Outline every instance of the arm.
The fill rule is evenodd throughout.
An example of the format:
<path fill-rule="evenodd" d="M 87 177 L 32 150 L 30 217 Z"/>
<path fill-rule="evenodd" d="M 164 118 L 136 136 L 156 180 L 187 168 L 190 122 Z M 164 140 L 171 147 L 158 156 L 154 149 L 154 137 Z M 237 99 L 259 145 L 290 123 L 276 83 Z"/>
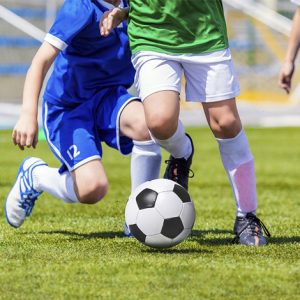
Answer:
<path fill-rule="evenodd" d="M 288 93 L 290 92 L 291 86 L 291 82 L 295 67 L 295 62 L 300 45 L 300 7 L 299 7 L 294 15 L 292 27 L 290 38 L 289 37 L 288 49 L 286 53 L 285 61 L 280 72 L 279 77 L 279 86 L 284 89 Z"/>
<path fill-rule="evenodd" d="M 125 20 L 128 19 L 129 9 L 128 7 L 124 8 L 121 8 L 117 7 L 104 13 L 101 18 L 99 26 L 100 28 L 100 34 L 103 36 L 108 36 L 114 28 L 115 28 L 121 23 Z"/>
<path fill-rule="evenodd" d="M 59 52 L 59 50 L 47 42 L 44 42 L 39 49 L 33 59 L 30 67 L 27 73 L 24 85 L 23 94 L 23 102 L 20 116 L 13 130 L 12 136 L 12 140 L 15 145 L 18 145 L 21 150 L 24 150 L 24 147 L 35 147 L 38 141 L 38 125 L 37 120 L 39 95 L 46 75 L 55 58 Z"/>

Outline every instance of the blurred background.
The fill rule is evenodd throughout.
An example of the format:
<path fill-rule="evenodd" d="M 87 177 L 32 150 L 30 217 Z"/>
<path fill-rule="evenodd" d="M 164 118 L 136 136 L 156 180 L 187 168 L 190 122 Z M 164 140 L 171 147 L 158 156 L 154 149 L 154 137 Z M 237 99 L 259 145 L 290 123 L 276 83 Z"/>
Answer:
<path fill-rule="evenodd" d="M 291 19 L 297 7 L 288 0 L 223 0 L 227 23 L 231 50 L 241 86 L 241 94 L 238 100 L 238 104 L 241 116 L 245 125 L 252 126 L 300 126 L 300 67 L 299 62 L 294 76 L 292 93 L 288 95 L 278 87 L 277 82 L 278 74 L 285 55 L 291 24 Z M 22 90 L 26 72 L 35 53 L 40 45 L 45 33 L 50 27 L 55 17 L 56 12 L 63 0 L 0 0 L 0 128 L 11 128 L 14 124 L 19 113 L 22 94 Z M 194 103 L 187 103 L 182 100 L 182 113 L 181 117 L 186 125 L 201 126 L 206 124 L 200 104 Z M 184 99 L 184 92 L 181 98 Z"/>

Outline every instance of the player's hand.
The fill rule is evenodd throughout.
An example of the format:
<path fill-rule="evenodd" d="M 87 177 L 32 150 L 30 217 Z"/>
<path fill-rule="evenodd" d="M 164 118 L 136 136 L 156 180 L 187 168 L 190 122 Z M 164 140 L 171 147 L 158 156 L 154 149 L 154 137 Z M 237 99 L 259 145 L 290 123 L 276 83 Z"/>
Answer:
<path fill-rule="evenodd" d="M 105 12 L 104 13 L 101 18 L 99 25 L 100 30 L 100 34 L 103 36 L 108 36 L 112 31 L 115 28 L 121 23 L 125 20 L 127 19 L 128 13 L 128 9 L 126 8 L 122 9 L 122 8 L 117 7 L 115 8 Z"/>
<path fill-rule="evenodd" d="M 286 61 L 288 62 L 285 62 L 281 69 L 279 76 L 278 85 L 283 89 L 289 94 L 291 89 L 291 82 L 295 67 L 293 62 L 292 62 Z"/>
<path fill-rule="evenodd" d="M 20 118 L 13 129 L 12 138 L 13 143 L 18 146 L 23 151 L 25 147 L 29 148 L 31 147 L 35 148 L 38 142 L 38 124 L 36 118 L 25 116 L 21 116 Z"/>

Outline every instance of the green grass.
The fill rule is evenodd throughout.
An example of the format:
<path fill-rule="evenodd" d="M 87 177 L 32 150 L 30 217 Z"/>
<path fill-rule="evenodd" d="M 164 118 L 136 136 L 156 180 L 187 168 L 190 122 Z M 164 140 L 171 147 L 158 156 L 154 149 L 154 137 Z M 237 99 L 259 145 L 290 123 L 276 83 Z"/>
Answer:
<path fill-rule="evenodd" d="M 192 236 L 175 248 L 159 251 L 144 246 L 134 239 L 123 238 L 124 208 L 129 192 L 129 157 L 122 157 L 116 151 L 105 148 L 104 162 L 110 182 L 110 189 L 106 198 L 95 206 L 68 205 L 44 193 L 36 204 L 33 214 L 20 229 L 15 230 L 7 225 L 4 215 L 3 208 L 6 196 L 13 183 L 19 164 L 24 157 L 34 155 L 42 158 L 54 167 L 59 165 L 44 141 L 39 143 L 37 150 L 20 151 L 10 143 L 10 132 L 0 132 L 0 194 L 1 198 L 0 241 L 0 299 L 187 299 L 300 299 L 300 225 L 300 128 L 247 129 L 247 133 L 256 161 L 259 207 L 258 214 L 272 233 L 268 246 L 259 248 L 245 247 L 231 244 L 235 211 L 233 197 L 224 171 L 221 164 L 216 143 L 207 128 L 190 128 L 189 133 L 194 137 L 196 152 L 193 168 L 196 175 L 190 182 L 190 193 L 195 203 L 197 215 Z"/>

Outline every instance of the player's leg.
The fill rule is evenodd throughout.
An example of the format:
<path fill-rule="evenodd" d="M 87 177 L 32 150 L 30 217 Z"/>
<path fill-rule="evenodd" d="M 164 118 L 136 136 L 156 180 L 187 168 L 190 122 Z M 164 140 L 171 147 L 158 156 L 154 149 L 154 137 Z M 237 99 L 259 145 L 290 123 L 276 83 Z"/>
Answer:
<path fill-rule="evenodd" d="M 89 161 L 76 168 L 71 172 L 67 170 L 61 173 L 58 168 L 53 168 L 46 165 L 41 165 L 37 167 L 32 171 L 33 183 L 33 188 L 40 193 L 45 192 L 67 203 L 74 203 L 78 202 L 88 204 L 92 204 L 96 203 L 104 197 L 108 188 L 107 178 L 102 164 L 100 159 L 94 159 L 96 160 Z"/>
<path fill-rule="evenodd" d="M 145 120 L 144 108 L 141 102 L 136 100 L 134 101 L 130 101 L 122 110 L 120 118 L 120 134 L 128 137 L 133 140 L 133 145 L 131 159 L 131 189 L 132 191 L 139 185 L 146 181 L 155 179 L 159 177 L 161 161 L 161 153 L 159 145 L 152 140 L 148 129 Z"/>
<path fill-rule="evenodd" d="M 179 120 L 180 103 L 179 96 L 181 85 L 181 78 L 182 72 L 180 63 L 171 60 L 164 55 L 160 56 L 144 53 L 140 53 L 134 57 L 133 62 L 137 71 L 136 82 L 139 93 L 143 101 L 147 125 L 153 138 L 157 143 L 171 154 L 164 177 L 171 179 L 181 184 L 187 189 L 188 187 L 188 179 L 190 166 L 192 162 L 193 150 L 193 146 L 191 138 L 186 135 L 182 124 Z"/>
<path fill-rule="evenodd" d="M 108 118 L 98 118 L 97 125 L 99 132 L 102 132 L 103 141 L 110 146 L 118 150 L 122 154 L 131 154 L 131 191 L 135 190 L 136 187 L 146 181 L 155 179 L 159 177 L 161 158 L 161 148 L 151 139 L 149 131 L 146 125 L 143 106 L 139 99 L 129 94 L 125 88 L 118 87 L 110 92 L 110 97 L 103 100 L 102 104 L 103 112 L 100 108 L 96 115 L 100 116 L 103 114 L 111 116 Z M 132 236 L 126 223 L 124 229 L 125 236 Z"/>
<path fill-rule="evenodd" d="M 234 231 L 238 238 L 237 239 L 240 243 L 248 245 L 264 245 L 266 241 L 261 231 L 261 222 L 256 216 L 257 203 L 256 182 L 254 158 L 250 149 L 247 138 L 239 117 L 236 106 L 235 99 L 230 99 L 224 101 L 209 103 L 203 103 L 205 114 L 210 127 L 219 145 L 219 149 L 223 164 L 231 184 L 236 204 L 236 209 L 237 215 L 234 227 Z"/>
<path fill-rule="evenodd" d="M 233 190 L 236 203 L 237 216 L 244 216 L 248 213 L 255 213 L 257 208 L 257 203 L 256 184 L 254 166 L 254 159 L 249 146 L 246 135 L 242 127 L 242 125 L 236 109 L 235 99 L 230 99 L 230 100 L 208 103 L 203 103 L 204 111 L 209 125 L 218 143 L 221 157 L 225 169 L 228 175 Z"/>
<path fill-rule="evenodd" d="M 19 169 L 15 183 L 8 196 L 6 201 L 5 208 L 6 217 L 9 224 L 16 228 L 20 227 L 23 223 L 26 217 L 30 215 L 36 201 L 41 193 L 45 192 L 67 203 L 77 203 L 92 204 L 96 203 L 104 197 L 108 188 L 107 178 L 100 160 L 93 160 L 77 168 L 71 172 L 67 171 L 60 173 L 58 168 L 50 168 L 45 162 L 38 158 L 30 157 L 23 161 Z"/>
<path fill-rule="evenodd" d="M 95 203 L 102 199 L 106 193 L 108 188 L 108 182 L 101 160 L 102 153 L 101 142 L 95 129 L 95 122 L 96 108 L 98 104 L 95 100 L 82 103 L 71 109 L 50 104 L 45 102 L 43 108 L 44 126 L 47 140 L 52 151 L 63 164 L 57 177 L 57 170 L 52 170 L 55 175 L 51 178 L 45 174 L 39 178 L 43 178 L 41 189 L 66 202 L 77 202 L 89 204 Z M 57 188 L 53 182 L 60 182 L 62 183 Z M 63 180 L 58 178 L 64 178 L 64 182 Z"/>
<path fill-rule="evenodd" d="M 199 63 L 188 62 L 185 66 L 185 73 L 187 80 L 187 97 L 192 100 L 200 100 L 203 106 L 207 121 L 219 145 L 220 153 L 224 167 L 227 173 L 234 195 L 236 206 L 237 220 L 244 220 L 234 227 L 235 234 L 240 230 L 237 227 L 245 229 L 243 236 L 239 236 L 240 243 L 247 244 L 255 244 L 262 245 L 266 242 L 261 232 L 261 225 L 259 220 L 255 216 L 257 205 L 256 182 L 254 164 L 254 160 L 244 131 L 241 122 L 236 105 L 235 96 L 239 95 L 239 88 L 230 57 L 230 51 L 226 51 L 213 54 L 209 57 L 201 57 L 196 58 Z M 218 54 L 221 58 L 219 62 L 214 62 Z M 213 61 L 207 64 L 208 58 Z M 253 232 L 257 229 L 258 233 Z"/>
<path fill-rule="evenodd" d="M 144 109 L 142 104 L 139 100 L 135 100 L 129 102 L 124 108 L 121 113 L 120 120 L 120 135 L 126 136 L 132 139 L 133 145 L 131 155 L 131 165 L 130 169 L 131 179 L 131 191 L 133 191 L 141 184 L 147 181 L 159 178 L 161 159 L 161 151 L 160 147 L 151 137 L 145 121 Z M 124 225 L 124 235 L 128 237 L 132 237 L 130 230 L 126 223 Z"/>
<path fill-rule="evenodd" d="M 47 139 L 51 149 L 64 165 L 60 169 L 48 167 L 46 163 L 40 159 L 36 158 L 29 158 L 24 160 L 19 169 L 16 181 L 7 198 L 5 206 L 5 210 L 8 223 L 14 227 L 20 227 L 23 223 L 26 217 L 30 215 L 38 197 L 42 192 L 46 192 L 55 197 L 69 203 L 74 203 L 78 202 L 87 203 L 95 203 L 101 199 L 105 194 L 107 190 L 107 179 L 100 160 L 101 156 L 101 151 L 93 136 L 93 122 L 85 125 L 85 120 L 90 120 L 90 118 L 81 121 L 80 115 L 84 112 L 88 115 L 92 110 L 88 108 L 80 107 L 67 112 L 62 108 L 44 103 L 43 109 L 44 123 Z M 70 122 L 75 119 L 78 122 Z"/>

